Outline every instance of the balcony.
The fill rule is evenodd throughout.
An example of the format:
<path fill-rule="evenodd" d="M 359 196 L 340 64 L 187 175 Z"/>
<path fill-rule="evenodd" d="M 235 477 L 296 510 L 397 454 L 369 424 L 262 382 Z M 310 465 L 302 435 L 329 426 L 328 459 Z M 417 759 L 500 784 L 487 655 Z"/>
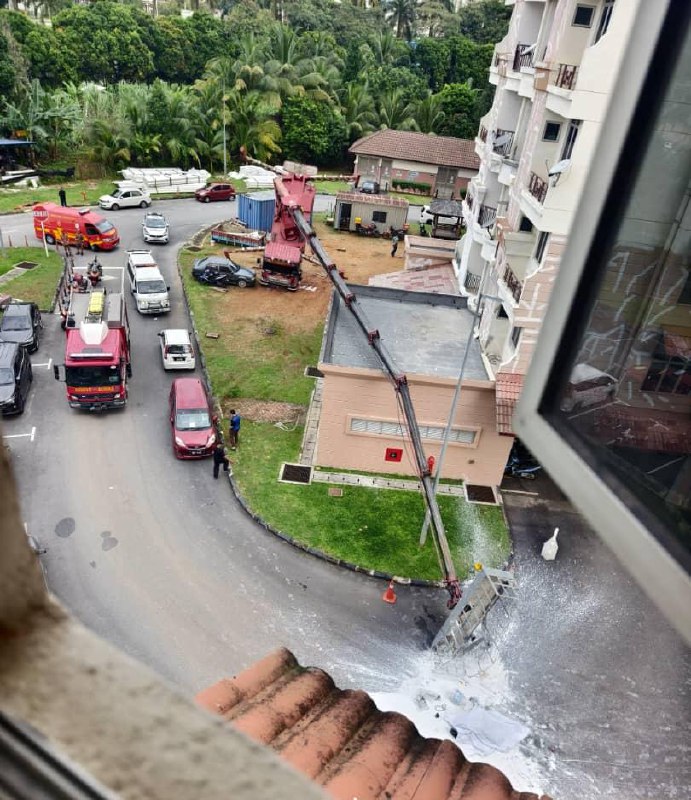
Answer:
<path fill-rule="evenodd" d="M 512 149 L 515 132 L 516 131 L 500 129 L 499 128 L 495 130 L 493 145 L 493 152 L 503 157 L 508 157 Z"/>
<path fill-rule="evenodd" d="M 523 68 L 528 68 L 533 66 L 533 60 L 535 45 L 533 44 L 519 44 L 515 50 L 513 62 L 513 71 L 518 72 Z"/>
<path fill-rule="evenodd" d="M 478 223 L 481 228 L 489 228 L 494 224 L 497 214 L 497 208 L 482 204 L 480 207 L 478 217 Z"/>
<path fill-rule="evenodd" d="M 523 286 L 522 282 L 516 277 L 509 265 L 507 265 L 503 275 L 503 281 L 511 294 L 516 305 L 520 302 Z"/>
<path fill-rule="evenodd" d="M 578 69 L 578 65 L 574 65 L 559 63 L 556 77 L 554 81 L 554 86 L 571 91 L 575 86 Z"/>
<path fill-rule="evenodd" d="M 536 199 L 541 204 L 543 204 L 545 200 L 548 188 L 548 183 L 533 172 L 531 172 L 528 188 L 530 195 Z"/>

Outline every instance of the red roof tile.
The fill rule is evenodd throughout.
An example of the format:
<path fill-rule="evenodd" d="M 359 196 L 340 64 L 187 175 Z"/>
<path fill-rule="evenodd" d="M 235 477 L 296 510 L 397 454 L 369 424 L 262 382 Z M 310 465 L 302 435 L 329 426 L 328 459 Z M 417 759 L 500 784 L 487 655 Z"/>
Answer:
<path fill-rule="evenodd" d="M 373 133 L 356 141 L 349 149 L 350 153 L 405 160 L 443 166 L 448 166 L 475 170 L 479 169 L 480 160 L 475 152 L 473 141 L 452 137 L 433 136 L 428 134 L 384 129 Z"/>
<path fill-rule="evenodd" d="M 538 800 L 537 795 L 516 792 L 503 774 L 489 765 L 469 762 L 453 742 L 422 738 L 412 723 L 402 714 L 379 711 L 366 692 L 338 689 L 328 674 L 318 669 L 301 667 L 289 650 L 280 649 L 232 679 L 224 679 L 197 695 L 196 702 L 213 713 L 218 714 L 252 738 L 273 748 L 292 765 L 322 786 L 336 800 L 377 800 L 382 797 L 396 800 Z"/>
<path fill-rule="evenodd" d="M 513 435 L 513 429 L 512 424 L 514 411 L 523 387 L 524 375 L 512 373 L 498 373 L 496 377 L 495 393 L 496 411 L 496 420 L 497 432 L 500 434 Z"/>

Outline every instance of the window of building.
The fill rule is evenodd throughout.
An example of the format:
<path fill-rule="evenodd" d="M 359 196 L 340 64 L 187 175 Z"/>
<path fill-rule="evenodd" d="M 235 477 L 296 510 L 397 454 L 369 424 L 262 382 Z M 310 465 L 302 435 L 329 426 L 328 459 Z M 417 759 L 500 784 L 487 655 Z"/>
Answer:
<path fill-rule="evenodd" d="M 504 305 L 501 303 L 498 305 L 496 317 L 499 318 L 508 318 L 508 314 L 505 309 Z"/>
<path fill-rule="evenodd" d="M 512 329 L 511 336 L 511 341 L 515 350 L 518 346 L 522 332 L 522 328 L 517 326 Z"/>
<path fill-rule="evenodd" d="M 391 438 L 400 438 L 408 436 L 407 425 L 397 422 L 366 419 L 353 417 L 350 421 L 350 431 L 354 433 L 379 435 Z M 475 443 L 478 431 L 453 427 L 450 433 L 449 442 L 458 444 L 471 445 Z M 419 425 L 420 436 L 423 440 L 436 441 L 443 441 L 446 426 L 424 425 Z"/>
<path fill-rule="evenodd" d="M 387 219 L 387 213 L 382 211 L 374 211 L 372 214 L 372 218 L 373 222 L 385 223 Z"/>
<path fill-rule="evenodd" d="M 533 229 L 533 225 L 529 218 L 525 216 L 522 216 L 519 225 L 519 231 L 524 232 L 531 232 Z"/>
<path fill-rule="evenodd" d="M 595 11 L 595 7 L 586 5 L 577 5 L 574 16 L 572 25 L 582 27 L 591 27 Z"/>
<path fill-rule="evenodd" d="M 549 232 L 541 231 L 538 236 L 536 247 L 534 255 L 535 259 L 538 263 L 541 263 L 549 238 Z"/>
<path fill-rule="evenodd" d="M 594 41 L 596 44 L 607 32 L 613 11 L 615 0 L 604 0 L 603 6 L 601 12 Z"/>
<path fill-rule="evenodd" d="M 557 142 L 559 138 L 561 127 L 561 123 L 551 122 L 547 122 L 545 126 L 542 139 L 545 141 Z"/>
<path fill-rule="evenodd" d="M 561 159 L 564 160 L 571 159 L 573 150 L 582 121 L 580 120 L 570 120 L 568 124 L 563 147 L 561 155 Z"/>

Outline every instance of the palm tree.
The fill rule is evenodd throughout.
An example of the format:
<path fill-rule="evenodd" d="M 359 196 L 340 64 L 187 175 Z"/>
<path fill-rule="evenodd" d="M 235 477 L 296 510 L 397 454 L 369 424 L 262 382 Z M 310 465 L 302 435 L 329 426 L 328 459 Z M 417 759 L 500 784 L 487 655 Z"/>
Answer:
<path fill-rule="evenodd" d="M 396 35 L 399 39 L 404 35 L 409 42 L 412 38 L 416 13 L 416 0 L 385 0 L 385 17 L 395 29 Z"/>
<path fill-rule="evenodd" d="M 242 147 L 249 154 L 262 161 L 267 161 L 280 151 L 279 141 L 281 134 L 280 127 L 272 116 L 276 109 L 266 105 L 264 99 L 258 92 L 244 92 L 234 91 L 229 94 L 228 103 L 230 115 L 230 123 L 229 128 L 230 134 L 231 152 L 239 153 Z"/>
<path fill-rule="evenodd" d="M 398 87 L 390 93 L 380 98 L 378 108 L 380 127 L 401 130 L 413 130 L 417 127 L 415 119 L 413 114 L 414 110 L 412 104 L 406 104 L 402 91 Z"/>
<path fill-rule="evenodd" d="M 102 175 L 106 174 L 129 163 L 131 158 L 129 131 L 123 121 L 115 118 L 109 119 L 95 119 L 90 122 L 85 132 L 88 159 L 99 165 Z"/>
<path fill-rule="evenodd" d="M 406 46 L 389 30 L 384 30 L 378 32 L 375 36 L 371 37 L 368 42 L 374 55 L 377 65 L 382 66 L 392 65 L 402 53 Z"/>
<path fill-rule="evenodd" d="M 341 105 L 343 116 L 347 126 L 348 136 L 351 143 L 374 129 L 378 120 L 373 97 L 370 93 L 367 83 L 351 83 L 346 86 Z"/>
<path fill-rule="evenodd" d="M 428 133 L 436 133 L 439 127 L 445 118 L 445 114 L 442 110 L 439 96 L 429 93 L 427 97 L 415 104 L 414 115 L 418 128 L 421 132 Z"/>

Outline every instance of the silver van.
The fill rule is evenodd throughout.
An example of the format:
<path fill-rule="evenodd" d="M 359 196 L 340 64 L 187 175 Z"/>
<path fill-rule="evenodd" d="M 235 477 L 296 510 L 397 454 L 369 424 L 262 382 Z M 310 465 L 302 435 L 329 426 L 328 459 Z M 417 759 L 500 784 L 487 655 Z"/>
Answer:
<path fill-rule="evenodd" d="M 130 287 L 136 303 L 137 310 L 143 314 L 155 314 L 166 313 L 170 311 L 169 289 L 158 267 L 144 267 L 134 268 L 128 264 L 128 273 L 130 281 Z"/>

